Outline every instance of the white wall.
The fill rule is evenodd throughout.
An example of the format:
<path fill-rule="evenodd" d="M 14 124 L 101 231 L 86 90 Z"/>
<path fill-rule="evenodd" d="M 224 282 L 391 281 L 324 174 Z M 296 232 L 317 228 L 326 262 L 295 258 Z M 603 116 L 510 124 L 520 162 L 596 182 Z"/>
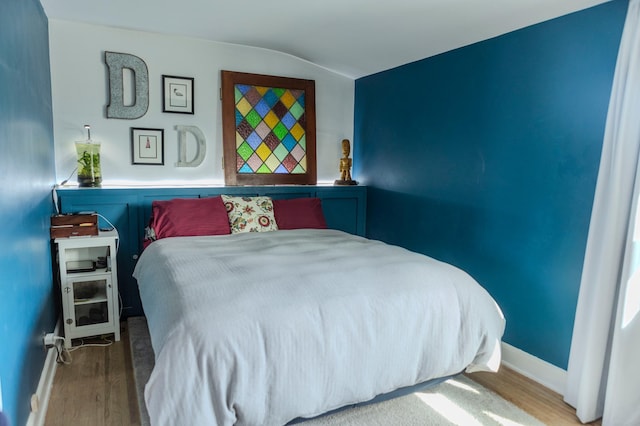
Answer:
<path fill-rule="evenodd" d="M 177 37 L 55 20 L 49 20 L 56 173 L 56 181 L 60 182 L 68 177 L 76 166 L 74 141 L 86 139 L 85 124 L 91 124 L 91 139 L 101 142 L 101 160 L 103 185 L 223 184 L 221 106 L 219 96 L 220 70 L 227 70 L 316 80 L 317 152 L 318 182 L 330 182 L 339 177 L 338 162 L 342 155 L 340 144 L 343 138 L 353 139 L 354 81 L 295 57 L 274 51 L 190 38 Z M 133 120 L 107 119 L 105 112 L 109 97 L 108 70 L 104 60 L 105 50 L 138 56 L 146 62 L 149 72 L 149 109 L 143 117 Z M 130 127 L 163 128 L 165 132 L 165 166 L 131 164 Z M 195 90 L 194 115 L 162 113 L 162 75 L 193 77 Z M 196 125 L 203 131 L 207 142 L 207 153 L 204 162 L 198 167 L 174 167 L 178 154 L 176 125 Z M 195 147 L 195 141 L 188 137 L 189 147 Z M 69 183 L 77 182 L 74 174 Z"/>

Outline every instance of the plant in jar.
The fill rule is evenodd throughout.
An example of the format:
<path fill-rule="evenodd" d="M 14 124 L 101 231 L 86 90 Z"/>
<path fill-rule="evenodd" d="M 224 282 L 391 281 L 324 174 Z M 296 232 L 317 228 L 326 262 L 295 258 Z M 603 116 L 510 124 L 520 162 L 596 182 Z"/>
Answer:
<path fill-rule="evenodd" d="M 80 187 L 100 187 L 102 182 L 100 159 L 100 143 L 92 142 L 90 135 L 90 126 L 85 124 L 88 134 L 87 141 L 75 142 L 77 157 L 78 169 L 77 173 L 78 183 Z"/>

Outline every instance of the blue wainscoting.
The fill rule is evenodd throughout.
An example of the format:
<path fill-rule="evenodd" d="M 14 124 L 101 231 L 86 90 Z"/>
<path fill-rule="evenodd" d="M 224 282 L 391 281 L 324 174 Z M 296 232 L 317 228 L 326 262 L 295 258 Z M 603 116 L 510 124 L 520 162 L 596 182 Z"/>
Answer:
<path fill-rule="evenodd" d="M 365 235 L 366 196 L 367 190 L 364 186 L 239 186 L 237 187 L 182 187 L 160 188 L 65 188 L 57 190 L 62 214 L 84 211 L 93 211 L 103 216 L 117 228 L 120 236 L 120 247 L 117 255 L 119 288 L 123 306 L 123 317 L 143 315 L 136 282 L 132 275 L 138 255 L 142 252 L 142 241 L 145 227 L 149 222 L 152 200 L 166 200 L 175 198 L 208 197 L 222 194 L 248 196 L 269 196 L 275 199 L 310 197 L 321 198 L 323 210 L 328 227 L 363 236 Z M 100 226 L 107 226 L 105 220 L 101 219 Z"/>

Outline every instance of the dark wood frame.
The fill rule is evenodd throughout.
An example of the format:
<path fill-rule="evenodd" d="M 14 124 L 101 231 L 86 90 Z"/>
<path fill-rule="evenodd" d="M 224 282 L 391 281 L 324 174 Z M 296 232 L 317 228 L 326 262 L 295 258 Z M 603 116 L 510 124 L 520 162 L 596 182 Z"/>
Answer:
<path fill-rule="evenodd" d="M 223 132 L 223 145 L 225 180 L 225 185 L 271 185 L 288 184 L 313 185 L 317 183 L 316 157 L 316 128 L 315 105 L 315 81 L 302 79 L 235 72 L 222 70 L 221 77 L 222 118 Z M 303 174 L 257 174 L 237 173 L 235 110 L 235 101 L 234 88 L 236 84 L 267 87 L 304 90 L 305 94 L 305 124 L 307 168 L 307 172 Z"/>

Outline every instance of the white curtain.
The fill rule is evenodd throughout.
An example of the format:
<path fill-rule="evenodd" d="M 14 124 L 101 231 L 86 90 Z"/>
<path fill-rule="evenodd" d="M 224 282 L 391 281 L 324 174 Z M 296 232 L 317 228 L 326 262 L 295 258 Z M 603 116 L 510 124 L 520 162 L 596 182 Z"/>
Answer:
<path fill-rule="evenodd" d="M 568 368 L 565 401 L 574 406 L 580 421 L 589 422 L 603 416 L 603 426 L 640 425 L 640 225 L 638 221 L 638 193 L 640 189 L 639 155 L 640 151 L 640 0 L 630 0 L 619 51 L 606 125 L 604 141 L 586 250 Z"/>

